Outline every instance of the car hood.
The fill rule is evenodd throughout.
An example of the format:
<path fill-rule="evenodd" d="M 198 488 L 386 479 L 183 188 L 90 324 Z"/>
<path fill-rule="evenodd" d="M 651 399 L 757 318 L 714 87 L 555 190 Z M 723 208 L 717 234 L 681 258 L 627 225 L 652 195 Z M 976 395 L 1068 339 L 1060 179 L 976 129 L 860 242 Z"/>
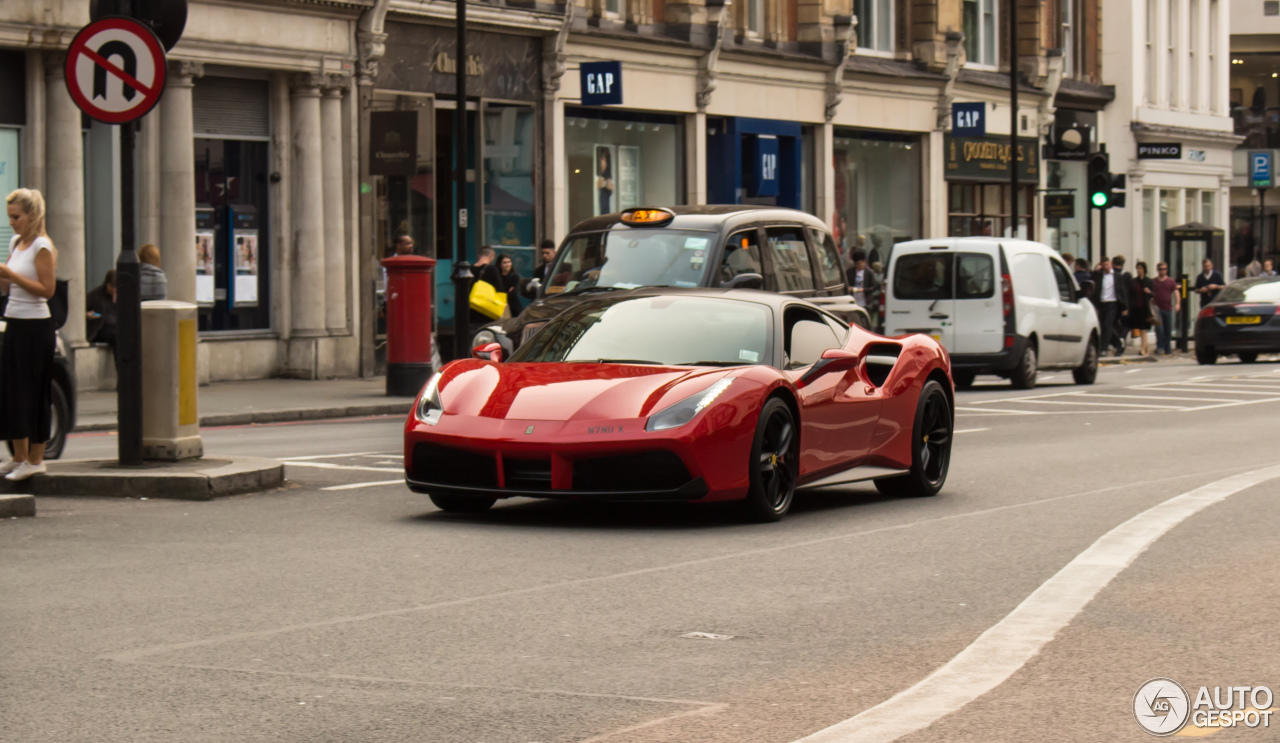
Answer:
<path fill-rule="evenodd" d="M 461 360 L 444 367 L 439 388 L 445 414 L 478 416 L 497 419 L 555 421 L 633 419 L 643 417 L 710 386 L 733 371 L 724 369 L 589 363 L 513 363 L 503 364 L 474 360 Z"/>
<path fill-rule="evenodd" d="M 520 342 L 523 329 L 526 325 L 537 323 L 544 323 L 555 317 L 568 308 L 588 298 L 602 294 L 577 294 L 566 296 L 554 295 L 542 298 L 529 305 L 517 316 L 500 323 L 504 334 Z"/>

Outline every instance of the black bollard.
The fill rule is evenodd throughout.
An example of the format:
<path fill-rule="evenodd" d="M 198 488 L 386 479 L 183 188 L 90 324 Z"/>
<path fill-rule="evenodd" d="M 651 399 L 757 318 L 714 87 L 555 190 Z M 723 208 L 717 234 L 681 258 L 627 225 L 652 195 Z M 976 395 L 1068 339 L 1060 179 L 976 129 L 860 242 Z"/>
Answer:
<path fill-rule="evenodd" d="M 467 261 L 461 260 L 454 264 L 451 276 L 455 291 L 455 330 L 454 359 L 468 358 L 471 353 L 471 337 L 469 317 L 470 308 L 469 303 L 469 296 L 474 277 L 471 271 L 471 266 Z"/>
<path fill-rule="evenodd" d="M 117 260 L 117 343 L 116 347 L 117 369 L 118 460 L 121 465 L 138 466 L 142 464 L 142 340 L 140 294 L 140 265 L 135 247 L 134 200 L 134 146 L 136 135 L 136 124 L 132 122 L 123 125 L 121 132 L 121 218 L 122 248 Z"/>

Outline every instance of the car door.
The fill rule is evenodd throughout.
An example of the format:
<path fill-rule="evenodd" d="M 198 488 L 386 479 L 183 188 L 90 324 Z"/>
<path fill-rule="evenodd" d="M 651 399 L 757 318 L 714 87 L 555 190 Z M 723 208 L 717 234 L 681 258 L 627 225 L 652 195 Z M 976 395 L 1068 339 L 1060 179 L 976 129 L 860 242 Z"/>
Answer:
<path fill-rule="evenodd" d="M 953 271 L 955 258 L 945 247 L 923 251 L 894 253 L 885 285 L 886 297 L 885 336 L 893 336 L 914 333 L 930 335 L 953 353 L 955 343 L 953 318 L 955 310 Z"/>
<path fill-rule="evenodd" d="M 762 280 L 766 275 L 758 228 L 753 227 L 734 232 L 726 239 L 721 256 L 721 261 L 718 274 L 714 277 L 712 286 L 724 286 L 740 275 L 753 273 L 762 276 L 761 290 L 769 285 Z"/>
<path fill-rule="evenodd" d="M 1060 322 L 1059 334 L 1061 338 L 1058 342 L 1062 344 L 1063 356 L 1061 363 L 1074 366 L 1083 362 L 1089 333 L 1089 308 L 1085 306 L 1080 293 L 1076 288 L 1072 275 L 1062 261 L 1051 257 L 1050 262 L 1059 294 Z"/>
<path fill-rule="evenodd" d="M 1039 342 L 1038 353 L 1039 363 L 1044 366 L 1052 366 L 1064 363 L 1068 353 L 1062 341 L 1065 332 L 1057 285 L 1049 265 L 1047 256 L 1038 252 L 1013 252 L 1010 256 L 1010 271 L 1017 310 L 1019 333 L 1035 334 Z"/>
<path fill-rule="evenodd" d="M 1004 330 L 1002 300 L 998 290 L 999 282 L 994 255 L 995 249 L 994 243 L 990 252 L 956 252 L 955 257 L 955 295 L 954 312 L 951 319 L 954 346 L 948 347 L 953 354 L 984 354 L 997 353 L 1002 350 Z"/>
<path fill-rule="evenodd" d="M 879 400 L 868 394 L 856 368 L 842 374 L 834 373 L 821 376 L 799 389 L 801 412 L 801 472 L 806 475 L 847 465 L 866 453 L 878 420 Z M 820 359 L 823 352 L 831 348 L 843 348 L 850 329 L 832 317 L 802 305 L 790 305 L 784 311 L 783 324 L 784 369 L 797 381 Z"/>
<path fill-rule="evenodd" d="M 769 255 L 778 292 L 799 297 L 809 297 L 816 293 L 817 285 L 803 228 L 797 225 L 765 227 L 765 240 L 766 250 Z"/>

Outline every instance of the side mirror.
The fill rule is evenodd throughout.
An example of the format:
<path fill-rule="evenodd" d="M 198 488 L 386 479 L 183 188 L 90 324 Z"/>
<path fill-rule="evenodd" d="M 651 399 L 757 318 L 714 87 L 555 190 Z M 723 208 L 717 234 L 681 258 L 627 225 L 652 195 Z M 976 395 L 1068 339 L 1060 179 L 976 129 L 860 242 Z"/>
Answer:
<path fill-rule="evenodd" d="M 721 283 L 719 287 L 729 289 L 742 288 L 759 289 L 763 288 L 764 283 L 764 279 L 762 275 L 757 273 L 743 273 L 735 276 L 729 280 Z"/>
<path fill-rule="evenodd" d="M 472 354 L 474 359 L 492 361 L 496 363 L 501 363 L 503 354 L 502 347 L 499 343 L 493 342 L 473 348 Z"/>
<path fill-rule="evenodd" d="M 860 354 L 840 348 L 831 348 L 823 352 L 820 358 L 796 383 L 796 387 L 804 387 L 811 384 L 819 378 L 829 374 L 841 374 L 857 367 L 860 362 Z"/>

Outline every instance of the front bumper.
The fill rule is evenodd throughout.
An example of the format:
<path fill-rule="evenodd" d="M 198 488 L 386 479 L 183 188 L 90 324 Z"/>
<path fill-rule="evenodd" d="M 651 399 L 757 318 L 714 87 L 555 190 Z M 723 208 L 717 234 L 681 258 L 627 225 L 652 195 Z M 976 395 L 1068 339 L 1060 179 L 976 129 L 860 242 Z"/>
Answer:
<path fill-rule="evenodd" d="M 1023 356 L 1028 340 L 1026 336 L 1014 336 L 1012 347 L 996 353 L 970 354 L 950 354 L 951 366 L 954 371 L 963 371 L 983 374 L 1007 372 L 1015 368 Z"/>
<path fill-rule="evenodd" d="M 1267 322 L 1256 325 L 1238 325 L 1228 326 L 1219 318 L 1203 318 L 1196 321 L 1194 337 L 1197 348 L 1210 348 L 1218 353 L 1229 354 L 1241 351 L 1268 352 L 1280 352 L 1280 317 L 1273 317 Z"/>

